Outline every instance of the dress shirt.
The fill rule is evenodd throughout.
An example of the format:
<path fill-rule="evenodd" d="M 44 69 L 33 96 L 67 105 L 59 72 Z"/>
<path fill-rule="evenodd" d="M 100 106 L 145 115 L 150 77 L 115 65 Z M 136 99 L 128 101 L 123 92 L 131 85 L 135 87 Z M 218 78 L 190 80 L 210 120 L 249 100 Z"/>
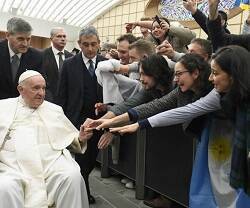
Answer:
<path fill-rule="evenodd" d="M 89 69 L 90 63 L 89 65 L 89 61 L 90 59 L 84 56 L 83 52 L 82 55 L 83 61 L 87 69 Z M 94 67 L 95 69 L 96 63 L 96 56 L 91 59 L 93 62 Z"/>
<path fill-rule="evenodd" d="M 65 54 L 64 50 L 60 51 L 55 48 L 52 46 L 52 50 L 55 57 L 55 59 L 59 70 L 59 54 L 57 53 L 62 52 L 63 54 L 62 55 L 62 59 L 65 60 Z"/>

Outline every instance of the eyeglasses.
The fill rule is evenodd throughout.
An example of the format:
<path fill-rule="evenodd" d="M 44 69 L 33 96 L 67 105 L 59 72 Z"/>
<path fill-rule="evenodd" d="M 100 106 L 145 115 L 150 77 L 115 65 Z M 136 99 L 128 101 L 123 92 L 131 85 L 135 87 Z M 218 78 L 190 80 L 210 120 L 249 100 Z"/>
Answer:
<path fill-rule="evenodd" d="M 176 72 L 174 73 L 174 77 L 177 77 L 178 78 L 183 74 L 187 72 L 190 72 L 186 70 L 187 71 L 182 71 Z"/>

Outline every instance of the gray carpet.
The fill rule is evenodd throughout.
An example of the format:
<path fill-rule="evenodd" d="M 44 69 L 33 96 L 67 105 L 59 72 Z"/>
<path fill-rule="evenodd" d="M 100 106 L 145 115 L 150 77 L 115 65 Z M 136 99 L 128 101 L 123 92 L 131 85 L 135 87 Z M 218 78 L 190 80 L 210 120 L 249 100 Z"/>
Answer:
<path fill-rule="evenodd" d="M 92 195 L 94 196 L 96 200 L 96 204 L 90 206 L 90 208 L 148 208 L 148 206 L 144 205 L 142 200 L 139 200 L 135 199 L 135 190 L 128 189 L 124 187 L 124 186 L 120 181 L 120 177 L 116 176 L 113 176 L 109 178 L 101 178 L 99 169 L 97 168 L 92 172 L 89 181 L 90 179 L 90 186 Z"/>

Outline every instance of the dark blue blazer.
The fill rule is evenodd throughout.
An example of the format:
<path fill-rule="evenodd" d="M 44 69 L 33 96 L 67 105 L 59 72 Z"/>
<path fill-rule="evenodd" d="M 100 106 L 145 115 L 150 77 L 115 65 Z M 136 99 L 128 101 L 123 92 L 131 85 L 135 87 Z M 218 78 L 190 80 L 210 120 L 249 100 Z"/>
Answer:
<path fill-rule="evenodd" d="M 88 70 L 85 65 L 82 58 L 82 53 L 75 54 L 76 55 L 65 60 L 63 65 L 60 79 L 59 90 L 57 99 L 56 103 L 62 106 L 65 114 L 78 129 L 83 122 L 84 122 L 87 117 L 93 118 L 95 114 L 94 115 L 94 110 L 95 110 L 94 106 L 96 102 L 102 102 L 102 87 L 98 83 L 95 76 L 93 77 L 89 74 Z M 97 54 L 96 65 L 101 61 L 102 61 L 107 59 Z"/>

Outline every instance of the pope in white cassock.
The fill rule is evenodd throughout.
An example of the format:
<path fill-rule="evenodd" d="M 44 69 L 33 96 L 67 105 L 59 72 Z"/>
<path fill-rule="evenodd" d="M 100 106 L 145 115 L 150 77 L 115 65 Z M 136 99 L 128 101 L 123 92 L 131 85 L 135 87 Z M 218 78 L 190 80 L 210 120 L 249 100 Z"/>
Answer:
<path fill-rule="evenodd" d="M 80 173 L 80 169 L 78 165 L 71 156 L 68 149 L 80 153 L 84 153 L 86 146 L 86 140 L 91 137 L 90 133 L 84 131 L 83 125 L 79 132 L 65 116 L 60 106 L 44 101 L 45 91 L 45 80 L 37 71 L 29 70 L 20 75 L 18 89 L 20 97 L 0 100 L 0 208 L 43 208 L 47 207 L 68 208 L 89 208 L 88 201 L 85 187 L 85 183 Z"/>

